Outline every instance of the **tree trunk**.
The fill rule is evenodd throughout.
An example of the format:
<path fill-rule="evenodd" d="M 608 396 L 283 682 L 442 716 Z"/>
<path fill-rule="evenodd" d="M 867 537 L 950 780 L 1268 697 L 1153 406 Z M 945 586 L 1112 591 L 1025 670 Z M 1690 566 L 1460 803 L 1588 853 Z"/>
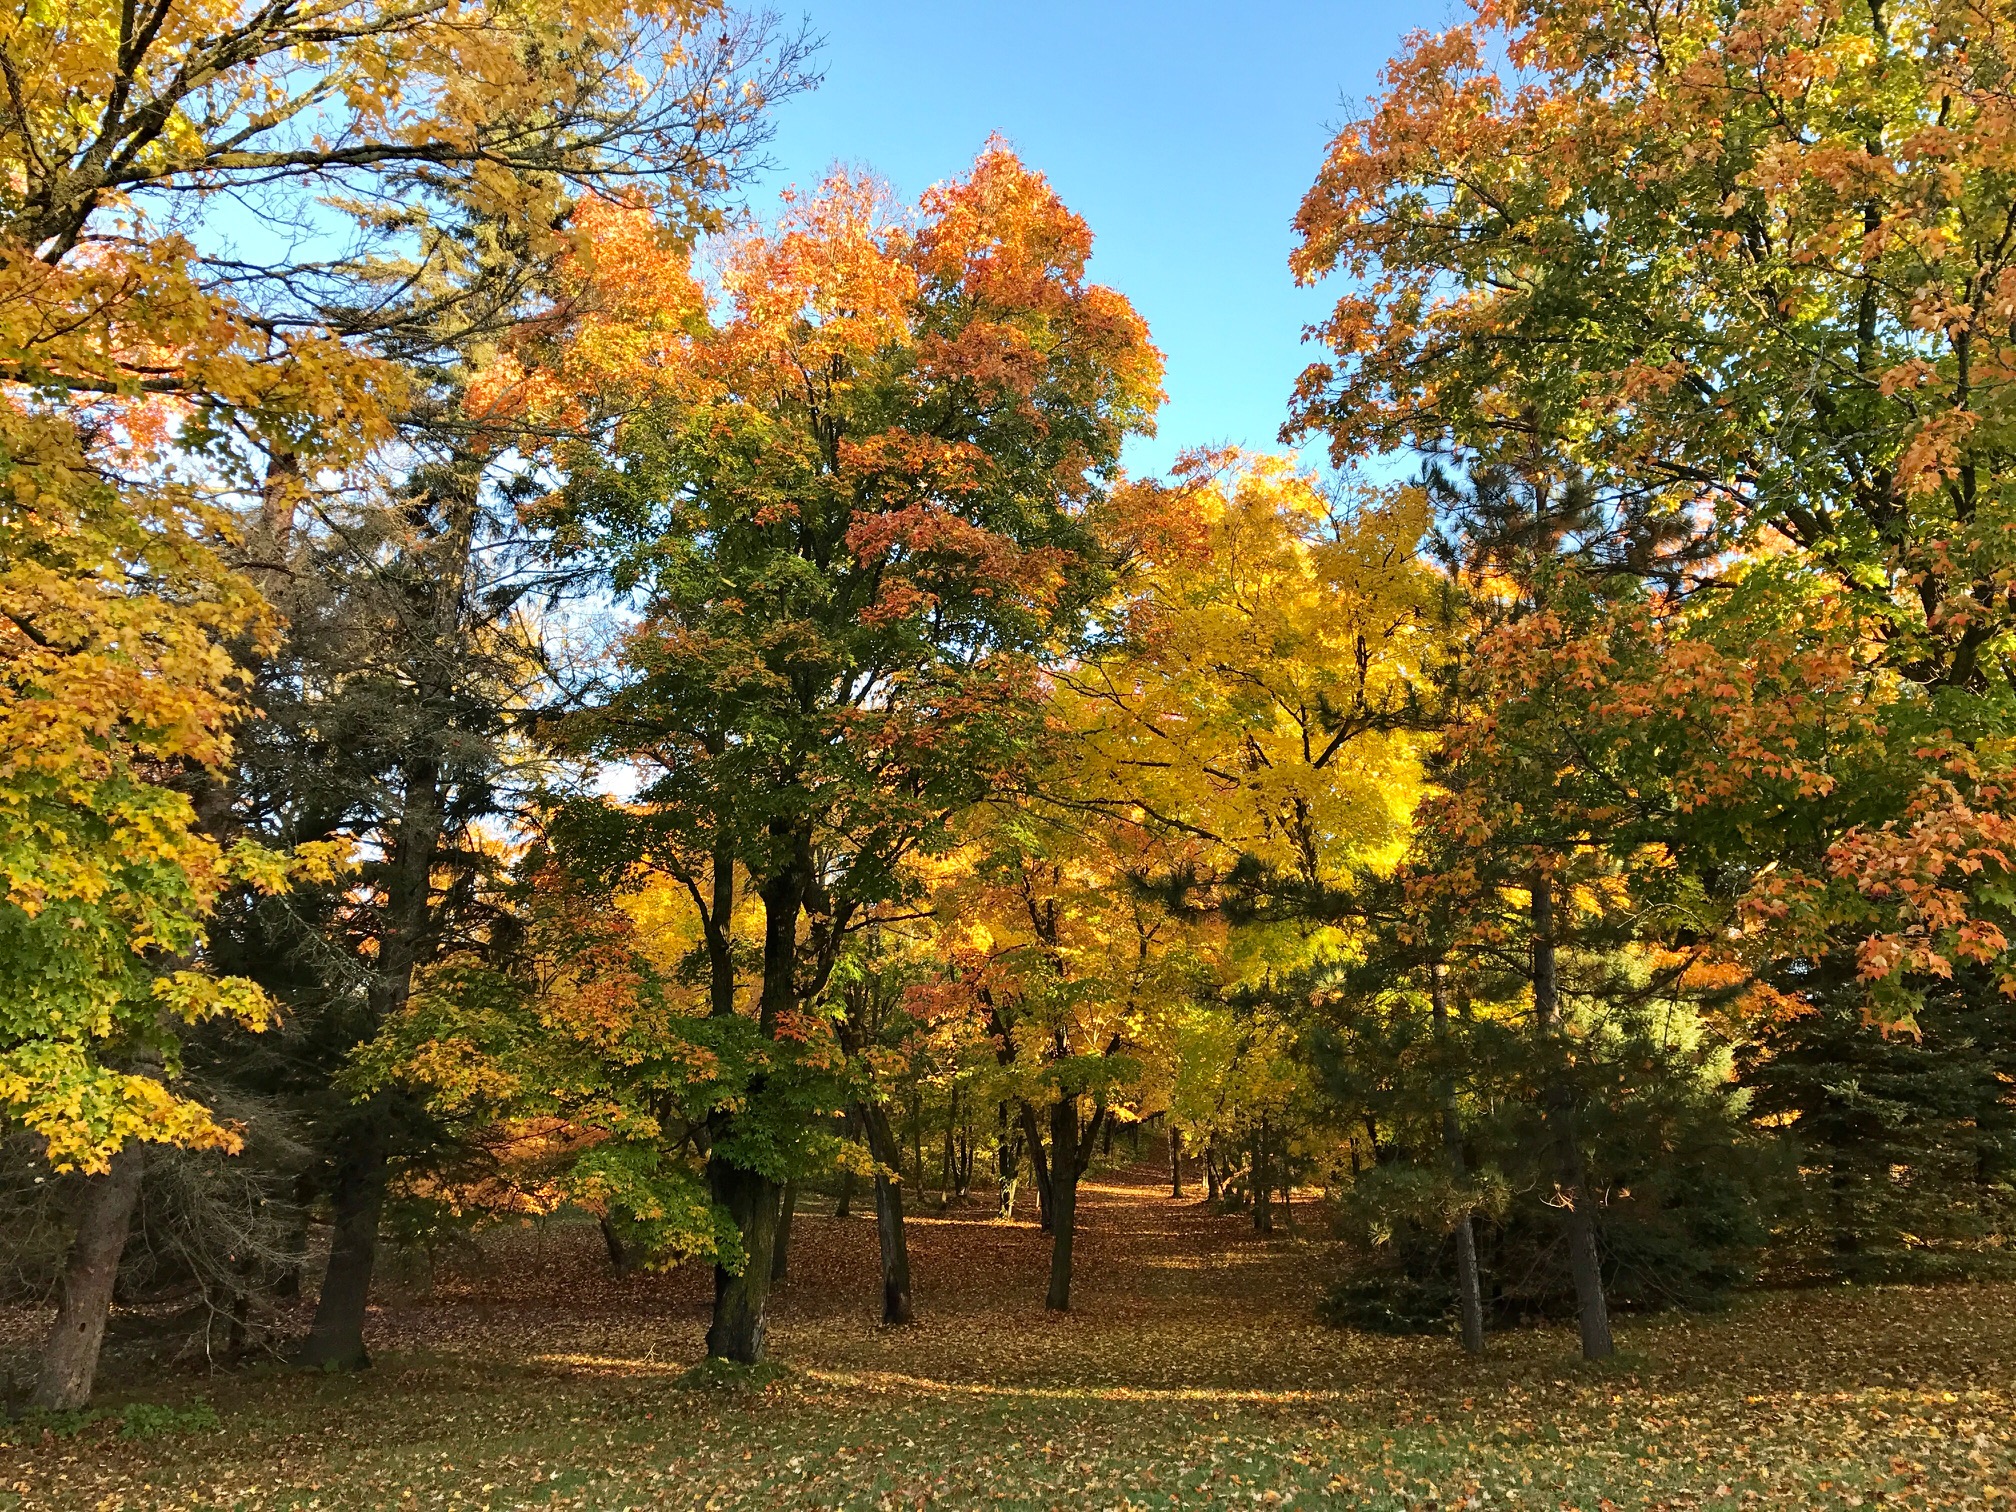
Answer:
<path fill-rule="evenodd" d="M 1458 1278 L 1459 1328 L 1464 1351 L 1475 1356 L 1484 1352 L 1484 1329 L 1472 1212 L 1466 1206 L 1454 1230 Z M 1439 1090 L 1443 1139 L 1452 1177 L 1460 1188 L 1466 1174 L 1453 1071 L 1444 1070 Z M 1431 968 L 1431 1003 L 1436 1040 L 1446 1059 L 1449 1053 L 1446 967 L 1438 961 Z"/>
<path fill-rule="evenodd" d="M 1215 1139 L 1207 1142 L 1203 1152 L 1203 1160 L 1206 1183 L 1206 1202 L 1214 1206 L 1220 1202 L 1222 1195 L 1222 1185 L 1221 1174 L 1215 1159 Z"/>
<path fill-rule="evenodd" d="M 797 1185 L 794 1180 L 784 1185 L 780 1199 L 780 1207 L 773 1244 L 771 1279 L 774 1284 L 787 1280 L 789 1244 L 797 1197 Z"/>
<path fill-rule="evenodd" d="M 914 1301 L 907 1252 L 907 1234 L 901 1185 L 892 1177 L 901 1154 L 884 1108 L 870 1104 L 860 1113 L 878 1164 L 875 1187 L 878 1243 L 882 1285 L 882 1320 L 885 1325 L 905 1325 L 914 1321 Z"/>
<path fill-rule="evenodd" d="M 1171 1121 L 1168 1128 L 1168 1138 L 1172 1192 L 1172 1199 L 1181 1199 L 1183 1195 L 1180 1133 L 1175 1124 Z"/>
<path fill-rule="evenodd" d="M 766 1177 L 718 1158 L 710 1159 L 709 1174 L 716 1201 L 727 1209 L 742 1239 L 745 1260 L 738 1273 L 716 1264 L 713 1317 L 705 1341 L 708 1356 L 750 1366 L 765 1359 L 768 1299 L 779 1206 L 778 1185 Z"/>
<path fill-rule="evenodd" d="M 57 1317 L 45 1343 L 32 1405 L 52 1411 L 74 1410 L 88 1403 L 95 1377 L 119 1265 L 139 1196 L 145 1157 L 141 1146 L 130 1139 L 113 1157 L 106 1173 L 87 1179 L 77 1216 L 76 1230 L 62 1277 Z"/>
<path fill-rule="evenodd" d="M 363 1336 L 387 1177 L 385 1134 L 378 1118 L 368 1118 L 346 1131 L 331 1194 L 334 1221 L 330 1252 L 310 1332 L 298 1355 L 301 1364 L 319 1368 L 362 1369 L 370 1363 Z"/>
<path fill-rule="evenodd" d="M 997 1106 L 997 1179 L 999 1194 L 999 1219 L 1012 1220 L 1021 1168 L 1023 1135 L 1019 1129 L 1012 1130 L 1009 1104 L 1004 1100 Z"/>
<path fill-rule="evenodd" d="M 599 1219 L 599 1228 L 605 1244 L 605 1248 L 612 1270 L 619 1276 L 629 1274 L 629 1259 L 620 1233 L 611 1218 L 605 1215 Z"/>
<path fill-rule="evenodd" d="M 1273 1215 L 1271 1199 L 1271 1155 L 1268 1138 L 1269 1130 L 1267 1120 L 1263 1117 L 1255 1129 L 1252 1145 L 1252 1171 L 1249 1183 L 1253 1202 L 1252 1222 L 1256 1232 L 1270 1235 L 1273 1231 Z"/>
<path fill-rule="evenodd" d="M 1051 1110 L 1050 1179 L 1050 1210 L 1052 1241 L 1052 1255 L 1045 1304 L 1047 1311 L 1069 1311 L 1072 1276 L 1079 1136 L 1076 1098 L 1061 1096 Z"/>
<path fill-rule="evenodd" d="M 876 1179 L 877 1228 L 882 1284 L 882 1323 L 889 1326 L 906 1325 L 914 1322 L 914 1305 L 907 1253 L 907 1243 L 901 1186 L 879 1171 Z"/>
<path fill-rule="evenodd" d="M 1577 1299 L 1578 1322 L 1584 1359 L 1608 1359 L 1614 1352 L 1596 1240 L 1593 1196 L 1587 1191 L 1586 1174 L 1576 1129 L 1575 1093 L 1557 1056 L 1544 1104 L 1554 1151 L 1556 1177 L 1565 1205 L 1565 1225 L 1571 1274 Z M 1532 884 L 1533 972 L 1536 1029 L 1545 1041 L 1553 1041 L 1558 1020 L 1558 989 L 1551 878 L 1537 872 Z"/>
<path fill-rule="evenodd" d="M 1024 1100 L 1019 1107 L 1030 1165 L 1036 1183 L 1039 1203 L 1039 1227 L 1046 1232 L 1054 1232 L 1054 1181 L 1052 1164 L 1047 1159 L 1039 1125 L 1033 1107 Z"/>
<path fill-rule="evenodd" d="M 955 1082 L 950 1091 L 947 1121 L 942 1149 L 940 1195 L 941 1209 L 950 1204 L 956 1176 L 956 1129 L 958 1113 L 958 1090 Z"/>
<path fill-rule="evenodd" d="M 842 1170 L 840 1177 L 840 1189 L 837 1196 L 832 1216 L 837 1219 L 844 1219 L 851 1216 L 851 1205 L 855 1183 L 855 1172 L 850 1168 Z"/>
<path fill-rule="evenodd" d="M 1045 1303 L 1047 1311 L 1069 1311 L 1072 1279 L 1076 1205 L 1080 1182 L 1096 1146 L 1105 1109 L 1095 1111 L 1091 1125 L 1080 1131 L 1076 1097 L 1061 1096 L 1051 1111 L 1050 1177 L 1052 1217 L 1052 1259 Z"/>

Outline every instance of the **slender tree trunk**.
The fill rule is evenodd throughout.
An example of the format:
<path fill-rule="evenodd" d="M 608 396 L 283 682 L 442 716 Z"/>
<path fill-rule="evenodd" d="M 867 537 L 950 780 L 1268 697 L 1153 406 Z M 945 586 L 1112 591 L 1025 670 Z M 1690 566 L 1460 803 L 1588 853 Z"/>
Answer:
<path fill-rule="evenodd" d="M 997 1178 L 999 1194 L 999 1216 L 1003 1221 L 1012 1219 L 1022 1163 L 1022 1134 L 1019 1129 L 1011 1129 L 1010 1105 L 1004 1100 L 997 1106 Z"/>
<path fill-rule="evenodd" d="M 299 1299 L 303 1277 L 307 1264 L 313 1187 L 309 1173 L 302 1172 L 294 1183 L 295 1217 L 289 1228 L 287 1241 L 288 1258 L 273 1287 L 273 1296 L 289 1302 Z"/>
<path fill-rule="evenodd" d="M 333 1224 L 331 1248 L 310 1332 L 299 1352 L 300 1363 L 317 1368 L 362 1369 L 370 1364 L 363 1331 L 374 1268 L 387 1175 L 386 1140 L 378 1110 L 367 1105 L 363 1117 L 346 1131 L 331 1193 Z"/>
<path fill-rule="evenodd" d="M 1575 1094 L 1557 1055 L 1545 1101 L 1559 1187 L 1563 1197 L 1571 1274 L 1577 1299 L 1578 1321 L 1584 1359 L 1601 1360 L 1615 1353 L 1597 1247 L 1593 1196 L 1587 1191 L 1586 1173 L 1576 1128 Z M 1545 1041 L 1553 1041 L 1558 1020 L 1558 987 L 1551 878 L 1537 871 L 1532 883 L 1533 971 L 1536 1028 Z M 1550 1043 L 1543 1047 L 1553 1052 L 1558 1049 Z"/>
<path fill-rule="evenodd" d="M 1484 1353 L 1484 1329 L 1472 1212 L 1466 1206 L 1454 1228 L 1458 1278 L 1459 1327 L 1463 1349 L 1471 1355 Z M 1453 1071 L 1445 1071 L 1439 1089 L 1443 1140 L 1453 1180 L 1461 1187 L 1466 1174 Z M 1440 961 L 1431 966 L 1431 1003 L 1436 1040 L 1446 1059 L 1449 1053 L 1448 1028 L 1449 1019 L 1446 968 Z"/>
<path fill-rule="evenodd" d="M 1264 1235 L 1273 1233 L 1273 1215 L 1271 1199 L 1271 1186 L 1269 1132 L 1268 1120 L 1263 1116 L 1256 1127 L 1252 1144 L 1252 1171 L 1250 1185 L 1253 1202 L 1253 1228 Z"/>
<path fill-rule="evenodd" d="M 713 1320 L 705 1338 L 708 1356 L 749 1366 L 764 1360 L 767 1338 L 767 1308 L 779 1207 L 778 1185 L 766 1177 L 717 1158 L 710 1160 L 709 1174 L 716 1201 L 727 1209 L 742 1239 L 745 1260 L 738 1274 L 716 1265 Z"/>
<path fill-rule="evenodd" d="M 941 1208 L 949 1206 L 955 1182 L 955 1147 L 958 1110 L 958 1089 L 955 1081 L 950 1091 L 947 1121 L 942 1152 L 940 1194 Z"/>
<path fill-rule="evenodd" d="M 908 1255 L 902 1186 L 893 1177 L 901 1152 L 884 1108 L 871 1104 L 861 1109 L 861 1118 L 878 1165 L 875 1181 L 878 1243 L 882 1285 L 882 1320 L 885 1325 L 905 1325 L 914 1321 L 914 1302 Z"/>
<path fill-rule="evenodd" d="M 1039 1204 L 1039 1226 L 1044 1231 L 1054 1231 L 1054 1164 L 1048 1160 L 1034 1109 L 1025 1100 L 1020 1107 L 1026 1148 L 1037 1189 Z"/>
<path fill-rule="evenodd" d="M 855 1174 L 851 1168 L 842 1170 L 840 1177 L 840 1189 L 836 1199 L 832 1217 L 843 1220 L 851 1216 L 851 1205 L 855 1183 Z"/>
<path fill-rule="evenodd" d="M 49 1410 L 66 1411 L 84 1407 L 91 1394 L 120 1262 L 138 1200 L 145 1159 L 143 1148 L 130 1139 L 113 1157 L 106 1173 L 86 1180 L 76 1220 L 76 1229 L 62 1278 L 57 1316 L 45 1344 L 32 1405 Z"/>
<path fill-rule="evenodd" d="M 1183 1195 L 1181 1150 L 1181 1139 L 1179 1130 L 1172 1120 L 1168 1125 L 1168 1139 L 1172 1193 L 1172 1198 L 1180 1200 Z"/>
<path fill-rule="evenodd" d="M 1203 1153 L 1203 1161 L 1206 1184 L 1206 1202 L 1216 1207 L 1222 1196 L 1222 1180 L 1221 1173 L 1216 1161 L 1214 1137 L 1207 1141 Z"/>
<path fill-rule="evenodd" d="M 773 1284 L 785 1281 L 788 1275 L 789 1243 L 797 1198 L 797 1183 L 793 1181 L 785 1183 L 780 1198 L 780 1207 L 773 1244 L 771 1278 Z"/>

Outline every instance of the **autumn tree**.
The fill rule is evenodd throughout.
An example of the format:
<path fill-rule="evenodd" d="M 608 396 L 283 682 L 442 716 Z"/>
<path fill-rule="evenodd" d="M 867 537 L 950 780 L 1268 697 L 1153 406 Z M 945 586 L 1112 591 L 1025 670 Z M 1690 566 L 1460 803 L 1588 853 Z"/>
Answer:
<path fill-rule="evenodd" d="M 943 843 L 949 821 L 1000 783 L 1036 727 L 1033 667 L 1073 637 L 1106 569 L 1085 515 L 1111 482 L 1124 436 L 1146 428 L 1158 397 L 1160 362 L 1127 302 L 1083 277 L 1091 237 L 1042 180 L 997 143 L 966 177 L 929 192 L 913 216 L 898 215 L 874 182 L 838 174 L 811 196 L 789 198 L 777 226 L 730 239 L 717 258 L 718 301 L 633 220 L 630 241 L 609 241 L 591 271 L 610 293 L 610 316 L 554 349 L 527 351 L 517 387 L 500 386 L 496 402 L 614 415 L 604 440 L 559 455 L 566 479 L 547 518 L 562 544 L 602 562 L 639 615 L 621 650 L 621 686 L 568 733 L 577 748 L 638 768 L 636 798 L 608 812 L 620 845 L 682 882 L 699 910 L 719 1012 L 735 1013 L 739 964 L 721 931 L 740 887 L 760 898 L 765 919 L 750 1015 L 775 1058 L 797 1056 L 850 937 L 910 889 L 903 862 Z M 782 1079 L 766 1073 L 710 1128 L 710 1182 L 742 1238 L 743 1263 L 719 1265 L 709 1354 L 743 1362 L 760 1359 L 779 1186 L 794 1174 L 777 1131 L 803 1112 L 771 1095 Z"/>
<path fill-rule="evenodd" d="M 1077 775 L 1053 769 L 1036 773 L 1037 796 L 1006 797 L 973 816 L 968 852 L 937 898 L 945 978 L 940 993 L 965 1002 L 979 1016 L 1000 1064 L 999 1088 L 1013 1103 L 1052 1247 L 1045 1308 L 1063 1312 L 1071 1307 L 1078 1188 L 1111 1121 L 1142 1116 L 1147 1086 L 1168 1058 L 1175 1014 L 1212 982 L 1208 943 L 1131 881 L 1155 840 L 1145 828 L 1075 811 L 1056 802 L 1075 788 Z M 1058 764 L 1072 763 L 1077 748 L 1067 740 L 1051 752 Z"/>
<path fill-rule="evenodd" d="M 2012 21 L 2005 6 L 1686 5 L 1659 13 L 1600 3 L 1487 5 L 1446 33 L 1417 35 L 1387 69 L 1384 93 L 1334 141 L 1298 219 L 1297 275 L 1357 279 L 1320 330 L 1333 355 L 1303 375 L 1294 424 L 1327 433 L 1339 458 L 1411 447 L 1516 467 L 1532 457 L 1611 487 L 1676 490 L 1740 552 L 1786 552 L 1826 583 L 1873 654 L 1866 698 L 1885 703 L 1894 784 L 1865 808 L 1822 792 L 1832 833 L 1817 860 L 1770 871 L 1757 908 L 1831 929 L 1877 1018 L 1908 1028 L 1918 986 L 1965 962 L 2007 971 L 2002 891 L 2008 836 L 2000 746 L 2008 727 L 2007 438 L 2011 185 L 2005 162 Z M 1815 948 L 1799 934 L 1780 953 L 1789 962 Z"/>
<path fill-rule="evenodd" d="M 557 245 L 571 195 L 619 183 L 697 212 L 759 117 L 745 52 L 761 33 L 716 22 L 697 5 L 469 13 L 449 7 L 238 11 L 163 0 L 159 4 L 23 15 L 0 38 L 11 104 L 0 132 L 8 188 L 0 197 L 6 310 L 0 354 L 11 487 L 3 578 L 8 706 L 33 729 L 6 787 L 11 822 L 7 973 L 24 984 L 6 1050 L 8 1107 L 48 1139 L 54 1162 L 114 1170 L 85 1188 L 73 1264 L 39 1399 L 71 1406 L 88 1394 L 99 1331 L 139 1172 L 130 1140 L 228 1142 L 229 1136 L 162 1081 L 176 1069 L 169 1020 L 224 1012 L 257 1018 L 257 995 L 202 972 L 201 923 L 231 869 L 196 800 L 220 792 L 230 726 L 241 712 L 240 656 L 270 646 L 274 625 L 247 579 L 230 571 L 231 489 L 251 490 L 255 557 L 299 503 L 298 479 L 352 462 L 383 441 L 412 388 L 393 355 L 414 356 L 513 317 L 518 289 L 461 275 L 500 242 L 539 257 Z M 233 246 L 226 216 L 250 213 L 305 233 Z M 35 965 L 55 927 L 65 929 L 61 983 Z M 238 864 L 274 886 L 278 874 L 242 844 Z"/>

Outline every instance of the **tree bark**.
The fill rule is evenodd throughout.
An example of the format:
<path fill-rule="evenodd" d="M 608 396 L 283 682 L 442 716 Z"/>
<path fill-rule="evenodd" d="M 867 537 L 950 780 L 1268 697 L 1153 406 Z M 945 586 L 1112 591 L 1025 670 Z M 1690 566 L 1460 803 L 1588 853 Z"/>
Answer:
<path fill-rule="evenodd" d="M 83 1407 L 91 1396 L 120 1261 L 138 1200 L 145 1159 L 143 1148 L 130 1139 L 113 1157 L 106 1173 L 87 1179 L 77 1215 L 76 1229 L 62 1279 L 56 1320 L 46 1340 L 32 1403 L 39 1408 L 62 1412 Z"/>
<path fill-rule="evenodd" d="M 1463 1349 L 1472 1356 L 1482 1354 L 1485 1348 L 1480 1279 L 1477 1262 L 1473 1216 L 1467 1206 L 1457 1221 L 1454 1232 L 1458 1278 L 1459 1331 Z M 1460 1188 L 1466 1173 L 1453 1073 L 1445 1070 L 1439 1090 L 1443 1139 L 1452 1177 Z M 1431 968 L 1431 1005 L 1435 1037 L 1446 1058 L 1448 1051 L 1448 997 L 1445 965 L 1437 961 Z"/>
<path fill-rule="evenodd" d="M 1183 1195 L 1180 1133 L 1172 1119 L 1168 1127 L 1168 1138 L 1172 1192 L 1172 1199 L 1181 1199 Z"/>
<path fill-rule="evenodd" d="M 1068 1311 L 1070 1306 L 1077 1189 L 1076 1167 L 1079 1136 L 1075 1098 L 1061 1096 L 1051 1111 L 1051 1161 L 1050 1206 L 1052 1254 L 1045 1304 L 1047 1310 Z"/>
<path fill-rule="evenodd" d="M 727 1209 L 742 1239 L 745 1256 L 738 1272 L 716 1264 L 713 1317 L 705 1339 L 708 1356 L 750 1366 L 764 1360 L 767 1340 L 767 1307 L 779 1210 L 778 1184 L 764 1176 L 716 1157 L 710 1160 L 709 1173 L 715 1200 Z"/>
<path fill-rule="evenodd" d="M 876 1179 L 877 1227 L 882 1286 L 882 1323 L 887 1326 L 908 1325 L 914 1321 L 914 1304 L 908 1260 L 901 1185 L 879 1171 Z"/>
<path fill-rule="evenodd" d="M 1096 1110 L 1091 1124 L 1080 1130 L 1076 1097 L 1062 1096 L 1051 1110 L 1050 1164 L 1052 1257 L 1045 1307 L 1052 1311 L 1069 1311 L 1072 1281 L 1076 1206 L 1080 1180 L 1096 1147 L 1105 1108 Z"/>
<path fill-rule="evenodd" d="M 1273 1230 L 1269 1129 L 1267 1119 L 1263 1116 L 1255 1128 L 1252 1144 L 1252 1170 L 1249 1184 L 1254 1205 L 1252 1219 L 1254 1231 L 1270 1235 Z"/>
<path fill-rule="evenodd" d="M 873 1104 L 863 1107 L 861 1116 L 878 1166 L 875 1184 L 878 1244 L 882 1285 L 882 1320 L 885 1325 L 905 1325 L 914 1321 L 914 1302 L 909 1264 L 902 1187 L 894 1177 L 900 1153 L 885 1110 Z"/>
<path fill-rule="evenodd" d="M 840 1177 L 840 1189 L 837 1196 L 832 1216 L 837 1219 L 844 1219 L 851 1216 L 851 1206 L 855 1183 L 855 1174 L 852 1168 L 842 1170 Z"/>
<path fill-rule="evenodd" d="M 605 1244 L 605 1248 L 612 1270 L 619 1276 L 629 1274 L 629 1259 L 621 1236 L 613 1221 L 606 1215 L 599 1219 L 600 1232 Z"/>
<path fill-rule="evenodd" d="M 942 1152 L 940 1194 L 941 1209 L 950 1204 L 956 1177 L 956 1131 L 958 1115 L 958 1089 L 955 1081 L 950 1091 L 947 1120 Z"/>
<path fill-rule="evenodd" d="M 997 1107 L 997 1179 L 999 1195 L 998 1217 L 1004 1221 L 1012 1219 L 1021 1169 L 1023 1134 L 1019 1128 L 1012 1128 L 1009 1104 L 1003 1100 Z"/>
<path fill-rule="evenodd" d="M 1039 1227 L 1046 1232 L 1054 1231 L 1054 1184 L 1051 1164 L 1047 1159 L 1040 1128 L 1033 1107 L 1025 1101 L 1020 1105 L 1020 1114 L 1029 1161 L 1037 1188 L 1039 1204 Z"/>
<path fill-rule="evenodd" d="M 1577 1300 L 1578 1323 L 1584 1359 L 1601 1360 L 1615 1353 L 1596 1240 L 1593 1196 L 1587 1191 L 1586 1172 L 1576 1127 L 1574 1090 L 1556 1053 L 1545 1098 L 1545 1111 L 1553 1148 L 1557 1184 L 1561 1190 L 1571 1275 Z M 1537 871 L 1531 886 L 1531 919 L 1533 931 L 1533 976 L 1536 1030 L 1546 1042 L 1555 1039 L 1559 1002 L 1551 878 Z M 1552 1052 L 1557 1048 L 1550 1043 L 1542 1047 Z"/>
<path fill-rule="evenodd" d="M 310 1332 L 299 1351 L 299 1363 L 316 1368 L 362 1369 L 370 1363 L 363 1336 L 387 1177 L 386 1137 L 379 1118 L 367 1117 L 346 1132 L 331 1194 L 334 1221 L 331 1248 Z"/>
<path fill-rule="evenodd" d="M 773 1284 L 785 1281 L 788 1275 L 789 1244 L 797 1197 L 797 1185 L 794 1181 L 785 1183 L 780 1198 L 780 1206 L 773 1244 L 771 1279 Z"/>

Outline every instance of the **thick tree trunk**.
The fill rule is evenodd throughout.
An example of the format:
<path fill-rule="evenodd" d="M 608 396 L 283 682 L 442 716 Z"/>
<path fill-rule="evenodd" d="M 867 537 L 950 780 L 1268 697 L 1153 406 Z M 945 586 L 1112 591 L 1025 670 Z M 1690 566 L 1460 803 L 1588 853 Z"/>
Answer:
<path fill-rule="evenodd" d="M 709 1174 L 715 1200 L 729 1211 L 743 1242 L 744 1262 L 737 1273 L 716 1265 L 713 1317 L 705 1339 L 708 1356 L 750 1366 L 765 1359 L 768 1299 L 779 1210 L 778 1185 L 759 1173 L 749 1171 L 716 1157 L 710 1161 Z"/>
<path fill-rule="evenodd" d="M 46 1340 L 32 1403 L 39 1408 L 62 1412 L 83 1407 L 91 1395 L 119 1265 L 139 1196 L 145 1157 L 140 1144 L 130 1141 L 115 1154 L 106 1173 L 87 1179 L 77 1215 L 76 1229 L 62 1279 L 56 1320 Z"/>
<path fill-rule="evenodd" d="M 301 1364 L 319 1368 L 361 1369 L 370 1363 L 362 1334 L 374 1268 L 387 1174 L 385 1134 L 379 1119 L 371 1118 L 348 1129 L 332 1187 L 333 1229 L 330 1252 L 310 1332 L 298 1355 Z"/>
<path fill-rule="evenodd" d="M 1052 1256 L 1045 1306 L 1050 1311 L 1069 1311 L 1072 1280 L 1076 1206 L 1080 1180 L 1096 1145 L 1104 1109 L 1095 1112 L 1092 1125 L 1080 1131 L 1076 1097 L 1061 1097 L 1051 1110 L 1050 1164 Z"/>
<path fill-rule="evenodd" d="M 860 1113 L 878 1164 L 875 1187 L 878 1243 L 882 1285 L 882 1320 L 885 1325 L 902 1325 L 914 1322 L 914 1302 L 909 1264 L 902 1187 L 893 1176 L 900 1153 L 884 1108 L 870 1104 Z"/>
<path fill-rule="evenodd" d="M 1180 1132 L 1172 1120 L 1168 1128 L 1168 1139 L 1172 1193 L 1172 1199 L 1181 1199 L 1183 1195 Z"/>
<path fill-rule="evenodd" d="M 1562 1199 L 1571 1274 L 1577 1299 L 1578 1322 L 1584 1359 L 1597 1360 L 1610 1357 L 1614 1350 L 1596 1240 L 1594 1201 L 1587 1189 L 1586 1173 L 1576 1128 L 1574 1092 L 1563 1067 L 1556 1067 L 1546 1094 L 1546 1113 Z M 1533 932 L 1533 976 L 1536 1030 L 1548 1042 L 1555 1036 L 1559 1004 L 1551 877 L 1537 872 L 1531 886 L 1531 917 Z"/>
<path fill-rule="evenodd" d="M 906 1325 L 915 1321 L 901 1185 L 879 1172 L 876 1179 L 877 1229 L 882 1283 L 882 1321 L 886 1326 Z"/>
<path fill-rule="evenodd" d="M 1481 1354 L 1485 1348 L 1480 1283 L 1477 1262 L 1473 1217 L 1467 1207 L 1457 1221 L 1454 1232 L 1458 1278 L 1459 1329 L 1463 1350 L 1472 1355 Z M 1443 1139 L 1452 1177 L 1460 1186 L 1466 1173 L 1453 1073 L 1444 1072 L 1439 1090 Z M 1448 1051 L 1448 1005 L 1446 969 L 1439 961 L 1431 967 L 1431 1003 L 1435 1036 L 1446 1058 Z"/>
<path fill-rule="evenodd" d="M 1052 1255 L 1045 1301 L 1046 1311 L 1069 1311 L 1073 1269 L 1073 1251 L 1075 1235 L 1075 1216 L 1078 1182 L 1075 1175 L 1064 1175 L 1055 1180 L 1052 1197 Z"/>
<path fill-rule="evenodd" d="M 789 1243 L 797 1198 L 797 1185 L 795 1181 L 784 1184 L 780 1200 L 780 1207 L 773 1244 L 771 1274 L 772 1284 L 786 1281 L 788 1274 Z"/>
<path fill-rule="evenodd" d="M 618 1276 L 629 1274 L 629 1257 L 620 1233 L 612 1220 L 606 1215 L 599 1219 L 600 1232 L 605 1244 L 605 1249 L 612 1269 Z"/>

